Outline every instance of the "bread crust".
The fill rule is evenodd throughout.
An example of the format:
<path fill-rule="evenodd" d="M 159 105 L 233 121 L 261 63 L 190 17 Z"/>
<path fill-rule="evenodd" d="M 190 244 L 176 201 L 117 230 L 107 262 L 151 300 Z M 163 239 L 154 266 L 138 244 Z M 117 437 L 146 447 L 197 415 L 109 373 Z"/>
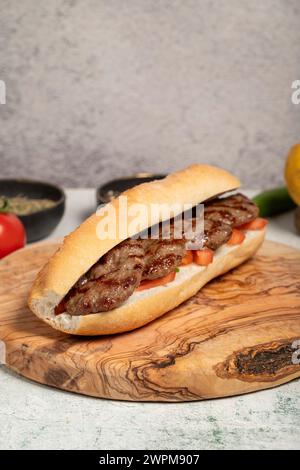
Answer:
<path fill-rule="evenodd" d="M 54 328 L 70 334 L 83 335 L 105 335 L 126 332 L 142 326 L 154 320 L 177 306 L 192 296 L 208 282 L 218 276 L 225 273 L 244 262 L 256 252 L 264 240 L 265 230 L 254 232 L 247 232 L 246 238 L 242 244 L 229 247 L 224 246 L 217 250 L 213 263 L 177 283 L 174 281 L 158 290 L 150 288 L 146 295 L 126 303 L 120 307 L 110 311 L 82 316 L 70 316 L 65 314 L 54 316 L 52 305 L 56 303 L 57 295 L 53 292 L 45 298 L 30 298 L 30 307 L 34 313 L 48 323 Z"/>

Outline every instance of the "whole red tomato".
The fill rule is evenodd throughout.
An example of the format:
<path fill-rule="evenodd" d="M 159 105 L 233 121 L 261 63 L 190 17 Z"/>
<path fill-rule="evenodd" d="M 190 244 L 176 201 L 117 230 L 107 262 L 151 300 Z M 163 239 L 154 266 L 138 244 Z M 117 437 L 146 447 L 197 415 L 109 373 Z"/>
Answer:
<path fill-rule="evenodd" d="M 24 246 L 26 242 L 26 233 L 23 225 L 19 218 L 13 214 L 0 212 L 0 259 L 12 252 Z"/>

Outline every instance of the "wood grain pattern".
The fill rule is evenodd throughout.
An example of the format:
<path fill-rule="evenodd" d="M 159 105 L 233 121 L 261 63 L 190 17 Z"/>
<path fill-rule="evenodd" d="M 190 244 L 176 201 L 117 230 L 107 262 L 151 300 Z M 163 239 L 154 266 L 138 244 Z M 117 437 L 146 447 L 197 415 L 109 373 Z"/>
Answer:
<path fill-rule="evenodd" d="M 265 242 L 258 255 L 246 263 L 207 285 L 195 296 L 171 312 L 141 329 L 125 334 L 99 338 L 69 336 L 54 330 L 34 316 L 29 310 L 26 304 L 27 295 L 36 272 L 56 248 L 56 244 L 39 244 L 17 252 L 0 262 L 0 339 L 6 343 L 6 360 L 7 366 L 22 375 L 38 382 L 63 389 L 92 396 L 135 401 L 187 401 L 240 394 L 270 387 L 292 380 L 300 376 L 300 365 L 293 364 L 293 341 L 300 339 L 300 252 L 292 248 L 271 242 Z"/>

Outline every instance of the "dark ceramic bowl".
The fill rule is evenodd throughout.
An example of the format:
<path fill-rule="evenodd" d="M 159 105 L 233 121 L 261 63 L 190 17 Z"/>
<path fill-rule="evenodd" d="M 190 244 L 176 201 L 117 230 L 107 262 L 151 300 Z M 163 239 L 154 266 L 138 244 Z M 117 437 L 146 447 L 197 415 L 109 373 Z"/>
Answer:
<path fill-rule="evenodd" d="M 140 173 L 135 175 L 113 180 L 99 187 L 96 194 L 97 200 L 98 205 L 106 203 L 126 190 L 131 188 L 139 184 L 159 179 L 163 179 L 166 175 L 160 174 Z"/>
<path fill-rule="evenodd" d="M 62 189 L 54 185 L 44 182 L 21 179 L 0 179 L 0 196 L 13 197 L 20 195 L 33 199 L 45 198 L 55 201 L 55 205 L 53 207 L 41 210 L 28 215 L 24 215 L 18 216 L 21 220 L 25 227 L 27 238 L 27 242 L 32 242 L 40 240 L 48 236 L 53 231 L 60 221 L 64 213 L 65 205 L 65 194 Z"/>

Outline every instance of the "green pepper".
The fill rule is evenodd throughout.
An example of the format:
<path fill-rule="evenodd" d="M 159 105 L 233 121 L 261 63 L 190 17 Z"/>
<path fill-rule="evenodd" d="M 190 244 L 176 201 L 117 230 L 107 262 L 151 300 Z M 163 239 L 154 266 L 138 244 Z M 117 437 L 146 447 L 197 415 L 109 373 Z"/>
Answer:
<path fill-rule="evenodd" d="M 290 210 L 296 207 L 295 203 L 290 196 L 286 187 L 280 187 L 262 192 L 257 195 L 252 199 L 259 208 L 259 215 L 262 217 L 266 217 L 282 213 Z"/>

